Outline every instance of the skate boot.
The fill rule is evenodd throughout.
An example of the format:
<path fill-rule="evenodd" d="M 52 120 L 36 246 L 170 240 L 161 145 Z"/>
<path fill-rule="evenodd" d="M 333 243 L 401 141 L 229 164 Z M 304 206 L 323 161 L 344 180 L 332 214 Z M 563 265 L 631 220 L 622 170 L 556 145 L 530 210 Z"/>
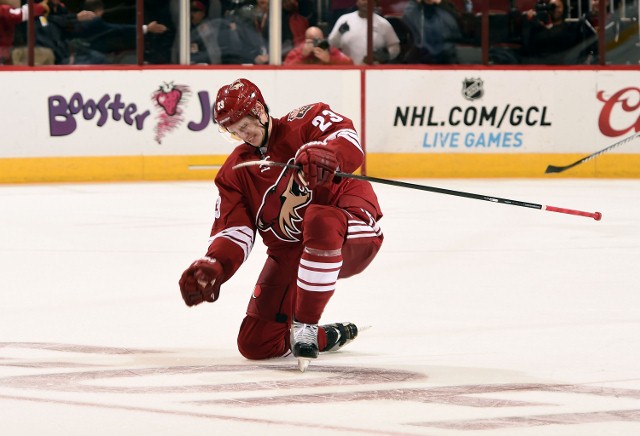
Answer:
<path fill-rule="evenodd" d="M 317 339 L 318 329 L 318 325 L 301 323 L 294 320 L 290 330 L 291 338 L 291 347 L 292 353 L 298 360 L 298 366 L 301 372 L 304 372 L 307 368 L 311 359 L 317 358 L 319 352 Z"/>
<path fill-rule="evenodd" d="M 352 323 L 344 322 L 346 323 L 337 323 L 320 326 L 326 331 L 327 344 L 325 348 L 321 351 L 325 352 L 338 350 L 356 338 L 358 334 L 358 329 L 356 325 Z"/>

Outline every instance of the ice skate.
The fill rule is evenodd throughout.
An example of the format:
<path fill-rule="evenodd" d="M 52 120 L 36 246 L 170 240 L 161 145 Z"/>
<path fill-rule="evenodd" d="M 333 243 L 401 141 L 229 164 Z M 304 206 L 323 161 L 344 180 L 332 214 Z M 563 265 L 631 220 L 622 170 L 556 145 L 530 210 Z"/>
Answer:
<path fill-rule="evenodd" d="M 358 328 L 355 324 L 347 322 L 342 323 L 335 323 L 320 326 L 326 331 L 327 345 L 322 351 L 323 352 L 336 351 L 352 341 L 358 336 Z"/>
<path fill-rule="evenodd" d="M 317 358 L 319 351 L 317 339 L 318 329 L 318 325 L 301 323 L 294 320 L 294 321 L 291 327 L 291 349 L 293 354 L 298 360 L 298 367 L 301 372 L 304 372 L 307 368 L 311 360 Z"/>

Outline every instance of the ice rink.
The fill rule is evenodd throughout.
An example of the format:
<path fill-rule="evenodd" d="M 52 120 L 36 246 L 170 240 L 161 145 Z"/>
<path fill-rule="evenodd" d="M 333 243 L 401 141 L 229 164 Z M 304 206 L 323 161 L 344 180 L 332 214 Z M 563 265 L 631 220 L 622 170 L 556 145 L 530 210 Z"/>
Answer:
<path fill-rule="evenodd" d="M 291 357 L 258 362 L 246 361 L 236 349 L 236 335 L 264 257 L 264 247 L 257 243 L 248 261 L 223 288 L 218 302 L 187 308 L 176 285 L 182 271 L 206 250 L 216 194 L 213 182 L 184 182 L 0 186 L 0 388 L 0 435 L 515 435 L 640 435 L 640 180 L 584 180 L 551 178 L 534 180 L 411 180 L 426 185 L 561 207 L 602 212 L 603 221 L 384 185 L 375 185 L 385 216 L 380 223 L 386 238 L 379 255 L 364 274 L 339 282 L 322 322 L 350 321 L 371 327 L 340 352 L 322 355 L 302 374 Z"/>

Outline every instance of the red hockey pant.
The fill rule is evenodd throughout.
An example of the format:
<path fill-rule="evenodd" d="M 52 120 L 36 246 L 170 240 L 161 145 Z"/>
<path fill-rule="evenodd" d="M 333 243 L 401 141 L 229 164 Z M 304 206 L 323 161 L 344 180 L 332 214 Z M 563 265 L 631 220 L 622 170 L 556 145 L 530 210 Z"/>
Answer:
<path fill-rule="evenodd" d="M 346 278 L 362 272 L 373 260 L 380 248 L 383 238 L 381 234 L 367 237 L 349 238 L 349 215 L 339 208 L 327 206 L 311 205 L 306 212 L 303 224 L 303 245 L 281 250 L 268 250 L 268 257 L 255 287 L 249 303 L 246 316 L 241 325 L 237 341 L 239 350 L 244 357 L 256 360 L 282 356 L 290 350 L 289 331 L 295 305 L 297 287 L 296 283 L 299 263 L 305 241 L 316 241 L 321 237 L 328 247 L 342 247 L 343 264 L 338 277 Z M 327 342 L 323 330 L 319 329 L 319 346 L 321 350 Z"/>

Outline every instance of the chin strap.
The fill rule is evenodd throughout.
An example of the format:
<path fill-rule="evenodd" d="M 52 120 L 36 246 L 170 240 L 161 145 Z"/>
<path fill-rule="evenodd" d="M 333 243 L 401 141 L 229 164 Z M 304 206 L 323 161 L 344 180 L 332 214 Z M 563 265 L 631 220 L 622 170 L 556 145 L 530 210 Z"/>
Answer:
<path fill-rule="evenodd" d="M 266 145 L 268 141 L 270 120 L 271 118 L 267 113 L 267 122 L 261 125 L 265 128 L 265 134 L 259 148 L 261 153 L 262 154 L 263 154 L 262 150 L 263 146 L 266 150 Z"/>

